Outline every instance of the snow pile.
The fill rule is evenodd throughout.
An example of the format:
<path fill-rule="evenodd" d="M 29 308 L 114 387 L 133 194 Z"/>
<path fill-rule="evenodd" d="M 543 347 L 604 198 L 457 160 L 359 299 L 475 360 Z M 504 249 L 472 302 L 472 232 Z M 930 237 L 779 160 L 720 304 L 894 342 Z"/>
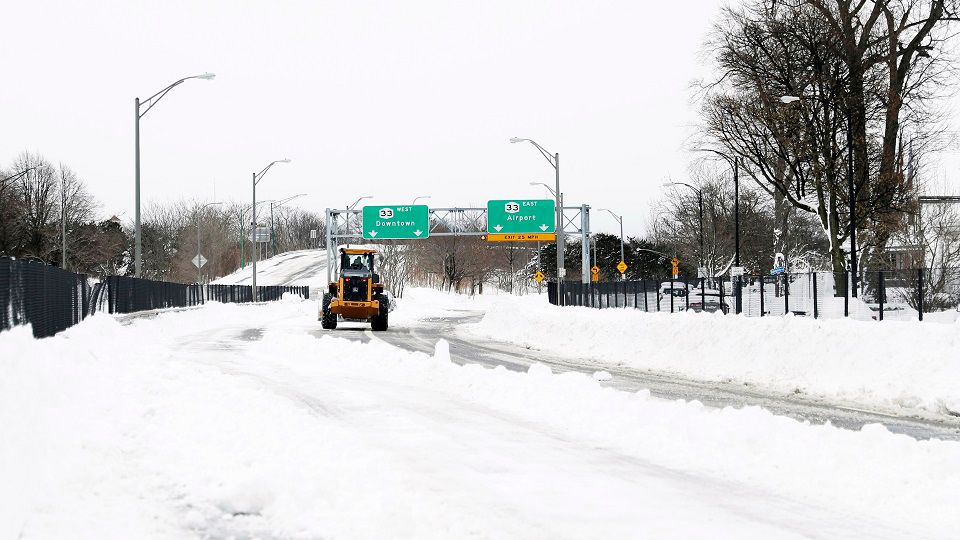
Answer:
<path fill-rule="evenodd" d="M 23 327 L 0 336 L 0 538 L 101 537 L 348 537 L 352 538 L 583 537 L 691 537 L 709 534 L 724 537 L 947 537 L 960 528 L 954 500 L 960 489 L 960 443 L 914 440 L 871 425 L 858 432 L 805 424 L 755 408 L 712 410 L 696 402 L 670 402 L 602 387 L 594 377 L 576 373 L 555 374 L 539 363 L 525 373 L 452 364 L 446 342 L 438 342 L 433 355 L 405 352 L 376 340 L 364 344 L 317 331 L 315 302 L 291 301 L 249 306 L 209 304 L 197 310 L 163 314 L 122 326 L 110 317 L 96 317 L 55 337 L 34 341 Z"/>
<path fill-rule="evenodd" d="M 671 372 L 702 380 L 747 382 L 787 393 L 797 392 L 891 408 L 918 408 L 942 414 L 960 414 L 960 324 L 927 324 L 919 322 L 897 322 L 869 323 L 846 320 L 816 320 L 791 316 L 755 318 L 703 313 L 645 313 L 628 309 L 556 308 L 537 298 L 501 298 L 488 309 L 481 323 L 464 328 L 467 332 L 567 356 L 644 369 Z"/>

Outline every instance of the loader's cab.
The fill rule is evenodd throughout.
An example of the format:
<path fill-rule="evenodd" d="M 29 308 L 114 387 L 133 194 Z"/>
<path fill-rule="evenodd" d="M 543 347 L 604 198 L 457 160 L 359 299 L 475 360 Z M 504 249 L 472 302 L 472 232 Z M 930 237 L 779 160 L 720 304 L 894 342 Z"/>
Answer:
<path fill-rule="evenodd" d="M 323 328 L 335 329 L 339 320 L 370 322 L 374 331 L 386 330 L 388 325 L 389 300 L 379 275 L 375 273 L 376 249 L 340 248 L 340 274 L 337 281 L 329 284 L 329 289 L 322 299 L 320 318 Z"/>

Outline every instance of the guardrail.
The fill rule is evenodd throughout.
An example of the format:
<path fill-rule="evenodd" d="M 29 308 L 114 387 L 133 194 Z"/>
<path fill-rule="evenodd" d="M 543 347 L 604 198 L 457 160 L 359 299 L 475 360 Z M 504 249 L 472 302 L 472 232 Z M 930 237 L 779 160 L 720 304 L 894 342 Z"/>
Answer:
<path fill-rule="evenodd" d="M 91 282 L 86 275 L 70 272 L 44 263 L 0 257 L 0 331 L 29 323 L 36 338 L 51 336 L 78 323 L 95 312 L 126 313 L 148 310 L 201 305 L 207 301 L 230 303 L 245 303 L 253 301 L 251 287 L 246 285 L 216 285 L 184 284 L 150 280 L 124 276 L 109 276 L 101 282 Z M 309 288 L 305 286 L 259 286 L 256 301 L 261 302 L 278 300 L 286 293 L 296 294 L 305 299 L 309 299 Z"/>

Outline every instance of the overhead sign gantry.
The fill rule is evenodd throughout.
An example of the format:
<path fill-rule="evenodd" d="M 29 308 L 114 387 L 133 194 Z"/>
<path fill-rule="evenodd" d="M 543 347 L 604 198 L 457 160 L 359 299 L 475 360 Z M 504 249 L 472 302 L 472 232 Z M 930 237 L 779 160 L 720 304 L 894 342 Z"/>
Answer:
<path fill-rule="evenodd" d="M 329 280 L 336 270 L 338 258 L 336 252 L 339 244 L 364 241 L 373 242 L 384 240 L 422 240 L 434 236 L 480 236 L 489 241 L 527 242 L 556 240 L 557 225 L 555 216 L 561 216 L 564 234 L 580 236 L 583 243 L 582 283 L 590 283 L 589 246 L 590 240 L 589 205 L 563 207 L 561 212 L 557 214 L 554 201 L 547 199 L 501 199 L 488 201 L 486 208 L 430 208 L 425 205 L 397 205 L 365 206 L 360 209 L 326 209 L 326 242 Z"/>

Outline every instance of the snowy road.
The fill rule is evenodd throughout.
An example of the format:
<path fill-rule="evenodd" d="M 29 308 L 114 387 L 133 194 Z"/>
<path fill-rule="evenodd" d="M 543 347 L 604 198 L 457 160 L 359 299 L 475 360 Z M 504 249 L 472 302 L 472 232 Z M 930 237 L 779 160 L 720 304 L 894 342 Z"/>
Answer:
<path fill-rule="evenodd" d="M 960 444 L 940 441 L 918 441 L 872 426 L 859 431 L 808 425 L 755 408 L 719 409 L 601 387 L 590 377 L 574 373 L 552 374 L 542 364 L 523 372 L 453 364 L 472 345 L 450 334 L 446 315 L 424 325 L 413 311 L 395 318 L 395 328 L 382 336 L 429 353 L 409 353 L 358 330 L 319 333 L 314 302 L 286 301 L 257 306 L 217 305 L 132 319 L 123 324 L 98 316 L 56 337 L 37 341 L 21 330 L 0 335 L 0 346 L 15 353 L 0 360 L 0 478 L 0 537 L 45 538 L 84 535 L 101 538 L 163 537 L 312 538 L 950 538 L 960 524 L 953 508 L 960 481 Z M 484 344 L 477 355 L 487 363 L 518 357 Z M 438 332 L 450 339 L 451 350 L 433 341 Z"/>
<path fill-rule="evenodd" d="M 859 429 L 867 424 L 881 423 L 894 433 L 903 433 L 918 439 L 937 438 L 947 440 L 960 440 L 960 419 L 907 416 L 870 409 L 860 404 L 832 402 L 767 391 L 742 384 L 698 381 L 671 375 L 587 360 L 571 360 L 509 343 L 484 339 L 457 331 L 466 325 L 478 322 L 483 316 L 483 311 L 464 310 L 440 316 L 418 318 L 416 324 L 400 323 L 384 333 L 371 333 L 367 325 L 343 324 L 335 335 L 365 342 L 375 338 L 405 350 L 432 353 L 434 344 L 441 338 L 449 341 L 452 361 L 462 364 L 476 363 L 489 367 L 500 365 L 512 370 L 525 371 L 535 362 L 545 363 L 557 372 L 574 371 L 590 375 L 603 369 L 613 376 L 605 385 L 627 391 L 649 389 L 652 395 L 666 399 L 698 400 L 708 406 L 721 407 L 761 406 L 774 413 L 820 424 L 828 421 L 837 426 L 849 429 Z M 328 332 L 318 328 L 313 332 L 318 336 Z"/>

